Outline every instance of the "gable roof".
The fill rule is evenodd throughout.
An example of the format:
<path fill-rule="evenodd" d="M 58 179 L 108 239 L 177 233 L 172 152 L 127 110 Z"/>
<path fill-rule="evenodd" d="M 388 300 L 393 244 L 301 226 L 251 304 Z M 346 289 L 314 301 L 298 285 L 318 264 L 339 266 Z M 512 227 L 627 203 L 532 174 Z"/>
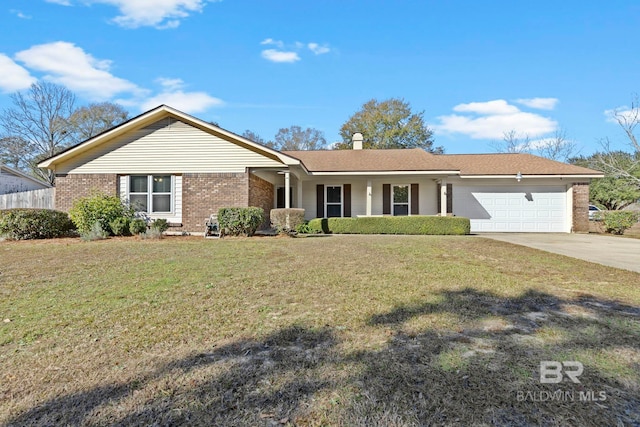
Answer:
<path fill-rule="evenodd" d="M 27 174 L 19 170 L 15 169 L 3 164 L 0 164 L 0 175 L 9 175 L 20 178 L 28 180 L 38 185 L 40 185 L 44 188 L 48 188 L 52 186 L 48 183 Z"/>
<path fill-rule="evenodd" d="M 413 149 L 393 149 L 331 150 L 301 151 L 283 151 L 287 155 L 299 159 L 310 173 L 345 172 L 440 172 L 457 173 L 458 169 L 452 166 L 445 160 L 418 148 Z"/>
<path fill-rule="evenodd" d="M 519 153 L 504 153 L 500 154 L 466 154 L 436 155 L 459 170 L 462 176 L 495 175 L 516 175 L 519 171 L 522 175 L 545 176 L 581 176 L 597 178 L 604 176 L 602 172 L 574 165 L 564 163 L 529 154 Z"/>
<path fill-rule="evenodd" d="M 46 168 L 54 168 L 56 164 L 66 161 L 80 154 L 93 149 L 105 142 L 134 130 L 144 127 L 167 117 L 172 117 L 208 133 L 280 162 L 285 165 L 292 165 L 299 164 L 299 160 L 286 155 L 278 151 L 235 134 L 231 132 L 182 112 L 166 105 L 161 105 L 153 109 L 139 115 L 117 126 L 84 141 L 40 162 L 37 167 Z"/>

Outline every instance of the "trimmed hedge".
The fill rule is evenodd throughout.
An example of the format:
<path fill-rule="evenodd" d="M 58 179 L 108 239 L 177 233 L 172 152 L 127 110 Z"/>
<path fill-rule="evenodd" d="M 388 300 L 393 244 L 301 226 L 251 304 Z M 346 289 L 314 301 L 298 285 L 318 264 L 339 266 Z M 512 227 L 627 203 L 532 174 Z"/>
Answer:
<path fill-rule="evenodd" d="M 20 240 L 37 239 L 44 239 L 69 236 L 75 228 L 74 225 L 66 213 L 54 210 L 42 209 L 11 209 L 0 211 L 0 235 L 10 239 Z"/>
<path fill-rule="evenodd" d="M 387 216 L 381 217 L 335 218 L 318 218 L 311 220 L 308 224 L 308 228 L 311 233 L 358 234 L 401 234 L 424 235 L 463 235 L 470 234 L 470 222 L 469 218 L 455 217 L 427 216 Z"/>
<path fill-rule="evenodd" d="M 236 236 L 241 235 L 250 236 L 254 235 L 257 229 L 265 220 L 263 209 L 258 207 L 248 207 L 244 208 L 236 207 L 230 208 L 221 208 L 218 212 L 218 220 L 220 227 L 224 235 L 229 235 Z"/>
<path fill-rule="evenodd" d="M 270 210 L 270 217 L 272 226 L 279 232 L 288 232 L 292 230 L 297 230 L 299 226 L 305 222 L 304 218 L 305 210 L 298 208 L 288 208 L 290 209 L 279 208 Z"/>

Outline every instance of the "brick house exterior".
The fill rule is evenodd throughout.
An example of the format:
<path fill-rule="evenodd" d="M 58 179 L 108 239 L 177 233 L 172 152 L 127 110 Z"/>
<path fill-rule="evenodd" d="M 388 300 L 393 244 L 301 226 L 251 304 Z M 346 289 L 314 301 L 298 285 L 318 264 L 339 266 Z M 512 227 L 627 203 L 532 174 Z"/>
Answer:
<path fill-rule="evenodd" d="M 582 182 L 578 183 L 574 183 L 572 187 L 573 197 L 573 207 L 572 211 L 573 219 L 573 227 L 572 231 L 575 233 L 588 233 L 590 229 L 590 225 L 588 213 L 589 199 L 589 183 Z"/>
<path fill-rule="evenodd" d="M 74 200 L 78 198 L 88 196 L 95 191 L 102 192 L 111 195 L 118 195 L 117 174 L 56 174 L 55 206 L 57 210 L 68 212 L 72 206 Z"/>
<path fill-rule="evenodd" d="M 318 216 L 451 215 L 471 218 L 471 232 L 588 232 L 589 179 L 603 176 L 600 172 L 527 154 L 434 155 L 419 149 L 391 150 L 362 150 L 362 135 L 354 134 L 354 150 L 291 151 L 281 152 L 254 142 L 167 106 L 160 106 L 42 162 L 38 165 L 53 170 L 56 175 L 56 208 L 67 212 L 76 198 L 89 195 L 95 190 L 121 197 L 151 218 L 165 218 L 176 232 L 202 233 L 206 219 L 223 207 L 261 207 L 267 215 L 276 206 L 303 208 L 307 219 Z"/>

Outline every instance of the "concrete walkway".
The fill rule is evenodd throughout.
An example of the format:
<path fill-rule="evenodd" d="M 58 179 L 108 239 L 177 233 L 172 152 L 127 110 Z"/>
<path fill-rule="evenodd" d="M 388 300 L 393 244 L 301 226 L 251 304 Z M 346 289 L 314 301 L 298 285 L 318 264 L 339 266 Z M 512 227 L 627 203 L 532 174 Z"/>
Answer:
<path fill-rule="evenodd" d="M 640 272 L 640 239 L 617 237 L 592 234 L 530 233 L 478 233 L 479 237 L 488 238 L 516 244 L 580 259 L 604 265 L 633 271 Z"/>

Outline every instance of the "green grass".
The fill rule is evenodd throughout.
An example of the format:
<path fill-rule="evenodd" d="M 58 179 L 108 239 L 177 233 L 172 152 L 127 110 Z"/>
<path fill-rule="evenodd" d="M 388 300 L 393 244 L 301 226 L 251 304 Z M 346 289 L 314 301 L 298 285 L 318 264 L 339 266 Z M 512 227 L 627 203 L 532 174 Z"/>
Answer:
<path fill-rule="evenodd" d="M 0 244 L 0 425 L 31 425 L 181 424 L 190 425 L 376 425 L 473 424 L 626 425 L 640 421 L 640 275 L 477 237 L 413 236 L 333 236 L 298 238 L 273 237 L 205 240 L 201 238 L 168 238 L 161 240 L 116 239 L 83 243 L 76 239 Z M 586 367 L 580 383 L 539 384 L 537 367 L 542 360 L 580 360 Z M 607 392 L 606 402 L 518 402 L 518 391 L 558 390 Z"/>

